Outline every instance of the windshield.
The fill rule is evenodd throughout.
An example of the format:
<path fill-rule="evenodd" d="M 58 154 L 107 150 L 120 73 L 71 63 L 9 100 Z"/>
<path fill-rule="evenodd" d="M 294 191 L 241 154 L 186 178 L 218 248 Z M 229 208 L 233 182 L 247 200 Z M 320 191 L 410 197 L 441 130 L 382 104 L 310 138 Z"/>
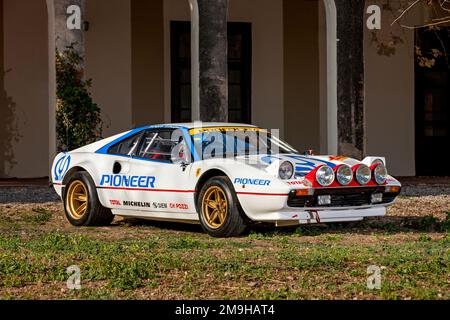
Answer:
<path fill-rule="evenodd" d="M 202 159 L 217 158 L 234 157 L 252 155 L 264 155 L 294 153 L 299 153 L 294 148 L 277 138 L 276 135 L 262 129 L 251 127 L 238 127 L 234 128 L 230 127 L 214 127 L 212 128 L 191 129 L 190 131 L 198 156 Z"/>

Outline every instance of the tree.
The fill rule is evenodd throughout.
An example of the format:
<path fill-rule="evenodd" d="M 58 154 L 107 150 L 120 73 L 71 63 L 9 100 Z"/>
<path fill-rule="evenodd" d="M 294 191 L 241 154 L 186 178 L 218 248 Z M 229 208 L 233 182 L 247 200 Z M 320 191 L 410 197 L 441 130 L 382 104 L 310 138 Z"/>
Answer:
<path fill-rule="evenodd" d="M 199 13 L 199 47 L 200 81 L 200 120 L 205 121 L 211 121 L 228 122 L 228 79 L 227 56 L 227 28 L 228 6 L 228 0 L 197 0 Z"/>
<path fill-rule="evenodd" d="M 78 52 L 73 46 L 69 46 L 62 52 L 56 51 L 57 102 L 56 119 L 56 130 L 59 150 L 72 150 L 87 144 L 94 142 L 101 136 L 102 128 L 102 124 L 100 116 L 100 108 L 93 101 L 90 95 L 89 90 L 91 86 L 91 80 L 84 80 L 82 76 L 83 74 L 82 63 L 83 59 Z"/>
<path fill-rule="evenodd" d="M 364 19 L 365 0 L 335 0 L 337 12 L 337 37 L 339 40 L 337 49 L 338 79 L 338 129 L 339 153 L 358 158 L 362 158 L 365 154 L 365 130 L 364 107 L 364 54 L 363 50 L 365 20 Z"/>
<path fill-rule="evenodd" d="M 450 2 L 447 0 L 419 0 L 409 1 L 401 0 L 400 2 L 403 6 L 403 10 L 401 10 L 401 14 L 393 21 L 391 25 L 398 23 L 404 28 L 413 29 L 421 28 L 426 27 L 430 27 L 447 24 L 450 22 Z M 425 6 L 430 9 L 431 16 L 428 21 L 421 25 L 417 26 L 412 26 L 402 22 L 402 18 L 410 11 L 420 5 Z"/>
<path fill-rule="evenodd" d="M 364 105 L 364 46 L 365 12 L 366 0 L 335 0 L 337 12 L 337 33 L 338 43 L 337 47 L 338 81 L 338 131 L 339 153 L 344 154 L 358 158 L 362 158 L 365 154 L 365 128 Z M 418 30 L 426 30 L 434 33 L 439 39 L 439 35 L 436 31 L 440 26 L 450 24 L 450 0 L 375 0 L 375 4 L 381 4 L 384 12 L 390 12 L 392 17 L 390 23 L 393 28 L 386 28 L 372 32 L 372 44 L 376 45 L 379 54 L 389 56 L 395 54 L 396 46 L 403 43 L 402 33 L 409 29 Z M 424 33 L 417 32 L 418 44 L 415 49 L 417 64 L 422 67 L 429 68 L 433 67 L 438 59 L 449 59 L 442 39 L 436 42 L 442 45 L 427 51 L 421 47 L 420 35 Z M 420 10 L 428 9 L 431 18 L 420 25 L 412 25 L 407 22 L 408 14 L 413 10 Z"/>
<path fill-rule="evenodd" d="M 389 56 L 395 54 L 396 45 L 403 44 L 402 34 L 403 36 L 407 30 L 414 30 L 416 34 L 416 43 L 415 50 L 416 62 L 418 66 L 426 68 L 432 68 L 439 59 L 448 59 L 446 50 L 444 40 L 439 37 L 439 31 L 443 25 L 450 25 L 450 1 L 448 0 L 383 0 L 377 0 L 382 5 L 391 28 L 385 28 L 380 31 L 376 31 L 372 32 L 372 42 L 377 48 L 379 54 Z M 440 43 L 434 48 L 423 48 L 422 44 L 422 40 L 423 35 L 428 33 L 436 37 L 436 43 Z M 428 18 L 420 24 L 416 21 L 411 21 L 410 17 L 419 12 L 428 12 Z M 447 64 L 450 66 L 447 60 Z"/>

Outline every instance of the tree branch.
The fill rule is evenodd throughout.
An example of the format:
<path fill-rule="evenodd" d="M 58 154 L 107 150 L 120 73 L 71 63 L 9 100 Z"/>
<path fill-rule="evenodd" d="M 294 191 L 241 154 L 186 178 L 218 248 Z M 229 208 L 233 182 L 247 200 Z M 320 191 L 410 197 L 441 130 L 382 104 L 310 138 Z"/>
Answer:
<path fill-rule="evenodd" d="M 409 29 L 418 29 L 428 27 L 430 27 L 443 24 L 448 23 L 450 22 L 450 17 L 447 17 L 447 20 L 437 22 L 433 23 L 426 24 L 419 26 L 409 26 L 401 24 L 401 28 L 402 27 Z"/>
<path fill-rule="evenodd" d="M 414 2 L 399 15 L 391 24 L 391 26 L 395 24 L 398 21 L 412 8 L 418 3 L 422 0 L 417 0 Z"/>

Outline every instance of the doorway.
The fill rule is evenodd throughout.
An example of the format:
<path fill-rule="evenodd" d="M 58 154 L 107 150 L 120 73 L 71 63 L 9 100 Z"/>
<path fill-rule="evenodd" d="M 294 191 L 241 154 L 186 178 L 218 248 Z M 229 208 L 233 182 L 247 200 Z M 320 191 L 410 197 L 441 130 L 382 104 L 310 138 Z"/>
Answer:
<path fill-rule="evenodd" d="M 447 162 L 450 156 L 450 28 L 442 27 L 438 30 L 421 29 L 416 32 L 416 47 L 420 47 L 421 55 L 428 59 L 436 58 L 433 66 L 424 66 L 419 64 L 419 60 L 420 56 L 416 53 L 415 81 L 416 89 L 415 105 L 416 143 L 416 171 L 418 176 L 446 176 L 450 175 L 450 167 Z M 442 54 L 437 57 L 433 57 L 433 53 L 435 49 L 439 50 Z"/>
<path fill-rule="evenodd" d="M 252 59 L 252 29 L 251 23 L 228 22 L 228 88 L 229 122 L 247 123 L 251 123 L 251 81 Z M 191 47 L 190 22 L 180 21 L 171 21 L 171 106 L 172 122 L 190 122 L 192 118 L 191 115 Z"/>

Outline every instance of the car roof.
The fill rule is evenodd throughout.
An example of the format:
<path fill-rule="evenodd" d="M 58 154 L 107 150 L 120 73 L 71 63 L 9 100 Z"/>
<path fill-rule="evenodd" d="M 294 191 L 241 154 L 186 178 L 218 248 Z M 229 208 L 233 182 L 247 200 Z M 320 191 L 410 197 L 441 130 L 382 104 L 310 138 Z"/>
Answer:
<path fill-rule="evenodd" d="M 188 123 L 179 123 L 163 124 L 147 126 L 146 128 L 184 128 L 189 130 L 192 129 L 202 128 L 219 127 L 256 127 L 256 126 L 248 124 L 233 123 L 219 122 L 190 122 Z"/>

